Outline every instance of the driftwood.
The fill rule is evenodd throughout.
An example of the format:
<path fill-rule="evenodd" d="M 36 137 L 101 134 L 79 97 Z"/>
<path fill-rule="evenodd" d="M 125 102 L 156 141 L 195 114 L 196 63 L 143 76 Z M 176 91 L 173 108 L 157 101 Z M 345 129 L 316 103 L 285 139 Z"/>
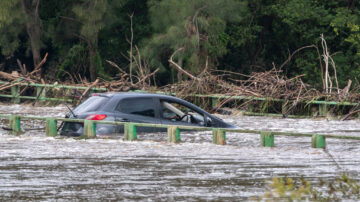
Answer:
<path fill-rule="evenodd" d="M 86 96 L 90 89 L 97 85 L 99 81 L 99 79 L 97 79 L 90 85 L 89 85 L 87 89 L 83 92 L 78 101 L 78 105 L 82 100 L 85 95 Z"/>
<path fill-rule="evenodd" d="M 347 120 L 348 119 L 352 116 L 358 114 L 356 113 L 360 113 L 360 110 L 355 110 L 350 112 L 342 118 L 341 117 L 341 121 Z"/>

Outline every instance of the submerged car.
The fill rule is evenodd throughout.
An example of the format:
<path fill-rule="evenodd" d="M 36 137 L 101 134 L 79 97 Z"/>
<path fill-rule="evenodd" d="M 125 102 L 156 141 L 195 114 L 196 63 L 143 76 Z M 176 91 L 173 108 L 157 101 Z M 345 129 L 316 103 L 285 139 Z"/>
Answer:
<path fill-rule="evenodd" d="M 67 118 L 95 120 L 114 121 L 159 124 L 175 125 L 194 126 L 208 127 L 227 128 L 234 128 L 235 126 L 225 122 L 219 118 L 212 115 L 195 105 L 178 98 L 170 96 L 158 94 L 125 92 L 123 93 L 101 93 L 93 94 L 86 100 L 78 106 L 70 113 L 66 115 Z M 60 132 L 60 135 L 69 136 L 79 136 L 83 134 L 83 123 L 65 122 Z M 96 134 L 99 135 L 122 133 L 124 129 L 123 125 L 101 124 L 96 124 Z M 161 132 L 166 131 L 166 128 L 143 127 L 137 127 L 137 132 Z"/>

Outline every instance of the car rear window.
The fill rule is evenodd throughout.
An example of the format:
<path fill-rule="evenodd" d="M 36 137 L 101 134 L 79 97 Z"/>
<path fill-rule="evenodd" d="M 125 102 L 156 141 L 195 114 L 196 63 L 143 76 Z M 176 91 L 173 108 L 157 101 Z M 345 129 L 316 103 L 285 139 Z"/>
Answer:
<path fill-rule="evenodd" d="M 121 112 L 129 114 L 142 115 L 142 116 L 155 117 L 155 110 L 153 104 L 152 98 L 129 98 L 131 99 L 127 99 L 121 100 L 119 104 L 116 109 Z"/>
<path fill-rule="evenodd" d="M 75 108 L 74 113 L 76 114 L 80 114 L 86 112 L 96 111 L 100 109 L 109 99 L 108 97 L 98 96 L 93 96 L 89 98 L 77 107 Z"/>

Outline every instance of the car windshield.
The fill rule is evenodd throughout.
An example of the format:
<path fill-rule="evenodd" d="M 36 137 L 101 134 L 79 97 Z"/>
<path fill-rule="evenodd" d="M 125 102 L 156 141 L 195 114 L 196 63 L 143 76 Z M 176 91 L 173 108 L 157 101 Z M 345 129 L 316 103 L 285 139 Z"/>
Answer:
<path fill-rule="evenodd" d="M 85 112 L 88 112 L 95 111 L 99 110 L 101 106 L 102 106 L 106 103 L 109 98 L 108 97 L 98 96 L 93 96 L 89 98 L 77 107 L 75 108 L 74 113 L 77 114 L 81 114 Z"/>

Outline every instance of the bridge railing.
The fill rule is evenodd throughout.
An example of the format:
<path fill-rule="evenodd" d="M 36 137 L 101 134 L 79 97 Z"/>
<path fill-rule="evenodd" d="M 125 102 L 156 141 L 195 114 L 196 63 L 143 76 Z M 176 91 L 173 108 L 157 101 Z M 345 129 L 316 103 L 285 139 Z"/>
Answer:
<path fill-rule="evenodd" d="M 29 99 L 43 101 L 59 101 L 72 102 L 74 101 L 74 97 L 70 99 L 65 97 L 61 98 L 47 97 L 47 93 L 53 89 L 61 89 L 84 90 L 88 90 L 91 92 L 106 92 L 109 90 L 106 88 L 99 88 L 93 87 L 91 88 L 83 86 L 75 86 L 56 84 L 41 84 L 35 83 L 13 82 L 8 82 L 0 81 L 0 85 L 6 87 L 11 88 L 11 94 L 0 94 L 0 97 L 11 98 L 13 103 L 20 103 L 20 99 Z M 250 106 L 248 111 L 244 112 L 243 111 L 244 115 L 265 116 L 283 116 L 283 113 L 277 113 L 259 112 L 261 113 L 252 111 L 253 106 L 253 102 L 262 102 L 266 104 L 267 102 L 271 102 L 275 105 L 281 105 L 281 111 L 283 112 L 287 111 L 288 106 L 286 105 L 287 101 L 283 99 L 279 99 L 266 97 L 242 96 L 223 95 L 217 94 L 207 95 L 195 94 L 188 97 L 205 99 L 209 100 L 212 108 L 217 108 L 220 102 L 225 100 L 230 101 L 228 100 L 242 101 L 247 102 Z M 318 116 L 327 116 L 328 112 L 331 111 L 330 107 L 352 107 L 359 106 L 359 103 L 345 102 L 326 101 L 314 100 L 309 101 L 302 101 L 298 102 L 306 106 L 312 106 L 316 105 L 318 114 Z M 37 95 L 29 96 L 22 96 L 21 93 L 22 92 L 21 87 L 25 87 L 23 86 L 36 88 L 35 93 Z M 303 115 L 291 115 L 291 114 L 286 117 L 293 118 L 307 118 L 313 114 Z M 154 92 L 160 94 L 165 94 L 167 93 L 161 92 Z M 136 90 L 135 92 L 146 92 L 144 91 Z M 176 96 L 175 92 L 170 94 Z"/>
<path fill-rule="evenodd" d="M 57 98 L 47 97 L 47 91 L 54 89 L 59 89 L 59 90 L 63 89 L 82 90 L 88 90 L 88 88 L 90 92 L 106 92 L 108 88 L 100 88 L 92 87 L 92 88 L 81 86 L 73 86 L 57 84 L 40 84 L 34 83 L 12 82 L 8 82 L 0 81 L 0 85 L 4 86 L 5 87 L 11 88 L 11 94 L 0 94 L 0 97 L 11 98 L 12 102 L 17 104 L 20 103 L 21 98 L 22 99 L 26 99 L 44 101 L 58 101 L 73 102 L 73 99 L 63 98 Z M 30 96 L 22 96 L 21 93 L 21 87 L 30 87 L 35 88 L 36 95 Z"/>
<path fill-rule="evenodd" d="M 57 121 L 84 123 L 83 137 L 88 138 L 96 138 L 96 125 L 101 124 L 124 125 L 124 140 L 129 141 L 137 139 L 137 127 L 167 128 L 167 141 L 173 143 L 177 143 L 181 141 L 180 134 L 181 130 L 204 131 L 212 131 L 212 140 L 213 144 L 226 145 L 226 133 L 239 133 L 260 134 L 260 142 L 263 147 L 274 147 L 274 136 L 311 137 L 311 146 L 314 148 L 326 148 L 326 138 L 346 139 L 355 140 L 360 140 L 360 136 L 354 136 L 331 134 L 322 134 L 300 133 L 279 132 L 273 131 L 251 130 L 228 128 L 220 128 L 198 127 L 175 125 L 154 124 L 146 123 L 136 123 L 112 121 L 100 121 L 81 119 L 73 119 L 54 117 L 23 116 L 7 114 L 1 114 L 0 118 L 4 118 L 9 119 L 9 129 L 14 133 L 21 133 L 21 120 L 29 119 L 32 120 L 43 120 L 46 124 L 45 130 L 47 136 L 58 136 L 58 127 Z"/>

